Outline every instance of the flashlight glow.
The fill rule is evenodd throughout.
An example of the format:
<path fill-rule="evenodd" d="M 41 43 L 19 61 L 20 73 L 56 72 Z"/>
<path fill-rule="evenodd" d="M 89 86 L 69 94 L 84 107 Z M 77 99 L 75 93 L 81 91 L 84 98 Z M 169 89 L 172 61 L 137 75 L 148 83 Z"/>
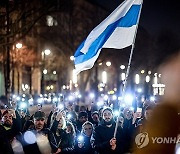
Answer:
<path fill-rule="evenodd" d="M 21 99 L 19 96 L 15 99 L 18 101 Z"/>
<path fill-rule="evenodd" d="M 104 100 L 107 101 L 108 99 L 108 95 L 104 95 Z"/>
<path fill-rule="evenodd" d="M 57 102 L 58 100 L 57 96 L 56 98 L 55 96 L 53 99 L 53 102 Z"/>
<path fill-rule="evenodd" d="M 80 142 L 83 142 L 84 140 L 84 138 L 81 134 L 78 138 L 79 143 Z"/>
<path fill-rule="evenodd" d="M 67 118 L 70 119 L 72 118 L 72 115 L 71 114 L 67 114 Z"/>
<path fill-rule="evenodd" d="M 103 106 L 104 102 L 100 101 L 98 103 L 97 101 L 97 106 Z"/>
<path fill-rule="evenodd" d="M 71 95 L 68 97 L 69 101 L 73 101 L 74 99 L 75 98 Z"/>
<path fill-rule="evenodd" d="M 137 91 L 138 93 L 142 93 L 142 89 L 140 88 L 138 88 Z"/>
<path fill-rule="evenodd" d="M 28 105 L 24 102 L 21 102 L 20 107 L 21 109 L 25 109 L 27 106 Z"/>
<path fill-rule="evenodd" d="M 117 110 L 115 110 L 114 113 L 115 116 L 119 116 L 119 111 Z"/>
<path fill-rule="evenodd" d="M 125 103 L 129 104 L 127 105 L 132 105 L 133 100 L 133 96 L 129 94 L 125 95 L 124 99 Z"/>
<path fill-rule="evenodd" d="M 60 110 L 64 108 L 64 105 L 63 104 L 59 104 L 58 106 L 58 110 L 59 108 Z"/>
<path fill-rule="evenodd" d="M 151 96 L 150 99 L 150 101 L 155 101 L 155 97 L 153 96 Z"/>
<path fill-rule="evenodd" d="M 40 104 L 43 102 L 43 98 L 38 98 L 37 102 Z"/>
<path fill-rule="evenodd" d="M 90 93 L 89 96 L 92 100 L 95 96 L 95 94 L 94 93 Z"/>

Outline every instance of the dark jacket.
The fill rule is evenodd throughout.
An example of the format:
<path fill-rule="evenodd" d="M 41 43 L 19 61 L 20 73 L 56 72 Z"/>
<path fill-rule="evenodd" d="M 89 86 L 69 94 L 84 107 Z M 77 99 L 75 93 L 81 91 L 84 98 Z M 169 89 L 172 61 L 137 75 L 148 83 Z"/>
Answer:
<path fill-rule="evenodd" d="M 0 125 L 0 153 L 5 154 L 13 154 L 13 151 L 11 146 L 11 142 L 18 133 L 19 135 L 21 128 L 21 124 L 20 117 L 16 111 L 16 119 L 13 119 L 13 124 L 11 128 L 12 129 L 7 129 L 2 125 Z"/>
<path fill-rule="evenodd" d="M 132 147 L 134 142 L 136 133 L 135 133 L 136 131 L 135 124 L 132 124 L 132 119 L 128 120 L 129 119 L 125 119 L 123 125 L 123 133 L 125 137 L 125 139 L 123 143 L 124 143 L 124 152 L 129 153 L 133 151 L 133 147 Z"/>
<path fill-rule="evenodd" d="M 37 132 L 34 128 L 32 129 L 27 130 L 30 131 L 37 137 L 38 134 L 42 134 L 43 135 L 48 137 L 46 138 L 48 138 L 51 149 L 51 151 L 55 153 L 58 149 L 57 147 L 57 143 L 55 139 L 54 135 L 48 128 L 44 128 L 39 132 Z M 32 144 L 28 144 L 24 139 L 24 134 L 22 135 L 17 138 L 20 142 L 22 144 L 23 148 L 25 154 L 41 154 L 41 153 L 37 144 L 37 142 L 36 142 Z"/>
<path fill-rule="evenodd" d="M 107 154 L 116 153 L 120 154 L 123 153 L 123 141 L 124 137 L 123 136 L 123 132 L 121 127 L 118 128 L 116 138 L 117 141 L 116 146 L 117 144 L 116 150 L 111 150 L 110 141 L 113 137 L 115 128 L 115 122 L 111 127 L 107 127 L 104 123 L 104 120 L 102 120 L 100 125 L 96 127 L 94 132 L 93 133 L 92 140 L 93 146 L 97 152 L 99 152 L 101 154 Z"/>
<path fill-rule="evenodd" d="M 52 125 L 51 130 L 53 133 L 57 142 L 58 149 L 59 148 L 60 148 L 62 152 L 60 152 L 64 154 L 68 153 L 68 154 L 73 152 L 74 144 L 75 143 L 71 141 L 72 138 L 67 134 L 65 130 L 56 128 L 58 127 L 58 123 L 60 123 L 56 120 L 55 119 Z"/>
<path fill-rule="evenodd" d="M 93 149 L 90 141 L 91 137 L 89 137 L 83 134 L 81 134 L 83 137 L 82 145 L 83 144 L 82 148 L 81 149 L 78 145 L 79 140 L 78 142 L 78 135 L 75 142 L 75 148 L 74 153 L 77 154 L 94 154 L 94 149 Z"/>

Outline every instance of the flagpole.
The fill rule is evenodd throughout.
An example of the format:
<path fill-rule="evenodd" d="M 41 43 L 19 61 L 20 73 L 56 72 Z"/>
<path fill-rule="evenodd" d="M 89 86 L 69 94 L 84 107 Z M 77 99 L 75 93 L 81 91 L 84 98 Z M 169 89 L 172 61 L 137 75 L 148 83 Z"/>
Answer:
<path fill-rule="evenodd" d="M 137 24 L 134 37 L 133 40 L 132 47 L 131 45 L 131 50 L 130 54 L 127 68 L 126 73 L 126 74 L 123 86 L 122 93 L 122 101 L 124 101 L 125 92 L 127 85 L 127 80 L 128 78 L 131 65 L 132 58 L 133 54 L 135 41 L 137 33 L 138 25 L 139 25 L 139 21 L 141 13 L 142 8 L 143 0 L 142 1 L 142 2 L 140 10 L 138 17 Z M 121 109 L 120 104 L 119 106 L 119 113 L 116 120 L 116 124 L 114 132 L 114 138 L 116 138 L 117 131 L 118 127 L 118 125 Z"/>

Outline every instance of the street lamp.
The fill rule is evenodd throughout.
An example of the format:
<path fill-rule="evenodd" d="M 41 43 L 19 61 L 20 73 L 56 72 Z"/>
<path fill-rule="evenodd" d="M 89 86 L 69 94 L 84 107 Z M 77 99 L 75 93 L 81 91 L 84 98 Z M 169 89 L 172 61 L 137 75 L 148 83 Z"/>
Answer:
<path fill-rule="evenodd" d="M 120 68 L 120 69 L 124 70 L 125 69 L 125 65 L 121 65 Z"/>
<path fill-rule="evenodd" d="M 49 54 L 50 56 L 51 52 L 49 49 L 45 49 L 47 50 L 44 50 L 44 54 L 48 56 Z"/>
<path fill-rule="evenodd" d="M 47 74 L 47 69 L 44 69 L 43 72 L 43 74 Z"/>
<path fill-rule="evenodd" d="M 74 56 L 70 56 L 70 60 L 73 61 L 74 61 L 75 57 L 74 59 Z"/>
<path fill-rule="evenodd" d="M 107 61 L 106 64 L 106 66 L 110 67 L 111 66 L 111 62 L 109 61 Z"/>
<path fill-rule="evenodd" d="M 18 49 L 22 48 L 22 43 L 17 43 L 16 46 L 17 50 Z"/>

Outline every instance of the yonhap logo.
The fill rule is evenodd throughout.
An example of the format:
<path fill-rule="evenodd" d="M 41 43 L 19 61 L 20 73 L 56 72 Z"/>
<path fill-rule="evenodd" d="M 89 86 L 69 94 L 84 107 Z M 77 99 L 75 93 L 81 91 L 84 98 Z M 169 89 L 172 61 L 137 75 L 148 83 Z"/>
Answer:
<path fill-rule="evenodd" d="M 153 144 L 178 144 L 180 143 L 180 139 L 179 135 L 178 137 L 156 137 L 158 136 L 154 137 L 149 137 L 147 132 L 143 132 L 139 134 L 138 134 L 135 139 L 135 142 L 138 148 L 142 148 L 148 145 L 149 143 L 149 142 Z"/>
<path fill-rule="evenodd" d="M 135 139 L 135 142 L 138 148 L 142 148 L 148 145 L 149 141 L 148 133 L 147 132 L 143 132 L 143 133 L 138 134 Z"/>

